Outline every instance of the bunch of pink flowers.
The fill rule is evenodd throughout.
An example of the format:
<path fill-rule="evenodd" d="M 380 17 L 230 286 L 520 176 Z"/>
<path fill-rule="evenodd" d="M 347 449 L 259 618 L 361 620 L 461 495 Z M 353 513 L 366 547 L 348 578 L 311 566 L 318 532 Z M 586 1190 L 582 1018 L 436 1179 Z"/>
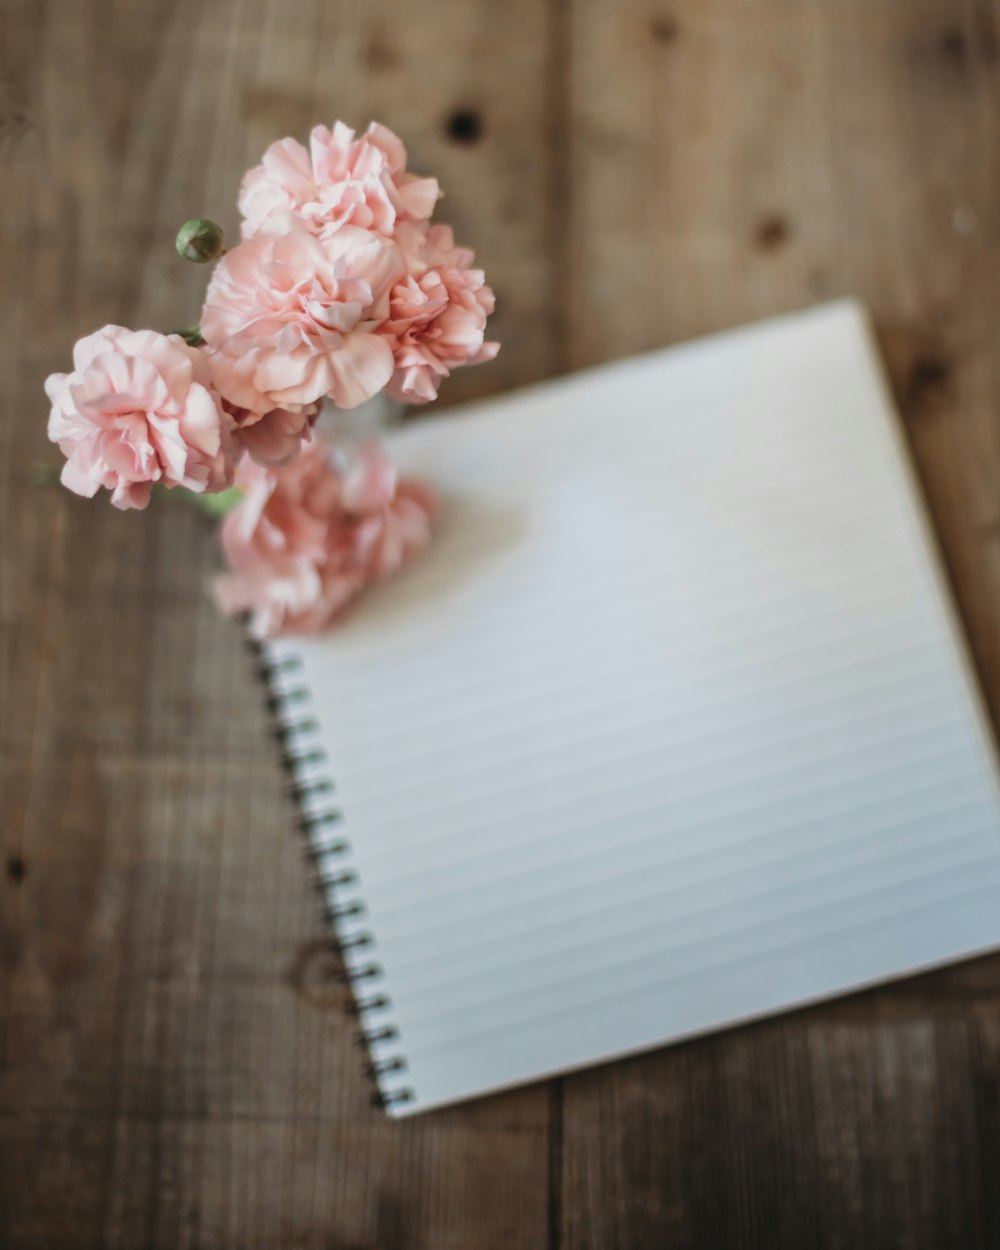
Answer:
<path fill-rule="evenodd" d="M 437 180 L 408 173 L 405 147 L 395 134 L 374 122 L 362 136 L 339 123 L 313 129 L 308 149 L 290 137 L 273 144 L 243 179 L 240 195 L 241 241 L 227 252 L 215 223 L 197 219 L 183 227 L 177 246 L 189 259 L 216 260 L 198 327 L 179 335 L 107 326 L 77 342 L 71 372 L 48 377 L 49 435 L 66 457 L 61 480 L 72 491 L 90 497 L 105 488 L 117 508 L 146 508 L 155 487 L 206 494 L 238 488 L 242 496 L 223 524 L 223 545 L 232 571 L 219 582 L 218 598 L 226 611 L 251 611 L 251 628 L 261 637 L 323 628 L 370 582 L 393 573 L 428 542 L 434 498 L 427 487 L 399 480 L 381 448 L 368 447 L 352 465 L 313 435 L 322 403 L 352 409 L 383 391 L 404 402 L 427 403 L 453 369 L 493 359 L 499 346 L 484 337 L 495 300 L 470 250 L 456 246 L 450 227 L 430 221 L 440 193 Z"/>

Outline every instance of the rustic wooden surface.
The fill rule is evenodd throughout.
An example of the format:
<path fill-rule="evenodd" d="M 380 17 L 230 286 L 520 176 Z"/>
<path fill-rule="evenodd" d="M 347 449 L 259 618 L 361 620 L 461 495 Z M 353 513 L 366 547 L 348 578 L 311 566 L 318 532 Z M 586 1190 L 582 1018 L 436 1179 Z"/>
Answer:
<path fill-rule="evenodd" d="M 250 664 L 233 626 L 216 618 L 202 591 L 216 559 L 209 526 L 181 508 L 125 516 L 34 483 L 33 465 L 48 458 L 42 377 L 65 364 L 73 337 L 106 321 L 170 328 L 193 321 L 204 276 L 174 259 L 171 235 L 182 218 L 204 212 L 234 226 L 237 177 L 271 139 L 321 120 L 380 118 L 406 135 L 415 165 L 441 175 L 450 217 L 477 249 L 498 291 L 499 360 L 448 385 L 452 403 L 851 291 L 873 306 L 918 467 L 994 713 L 1000 696 L 1000 3 L 984 0 L 372 0 L 0 0 L 0 629 L 0 1245 L 5 1249 L 258 1247 L 288 1250 L 730 1247 L 1000 1247 L 1000 957 L 566 1079 L 395 1125 L 370 1108 L 343 991 L 335 983 Z"/>

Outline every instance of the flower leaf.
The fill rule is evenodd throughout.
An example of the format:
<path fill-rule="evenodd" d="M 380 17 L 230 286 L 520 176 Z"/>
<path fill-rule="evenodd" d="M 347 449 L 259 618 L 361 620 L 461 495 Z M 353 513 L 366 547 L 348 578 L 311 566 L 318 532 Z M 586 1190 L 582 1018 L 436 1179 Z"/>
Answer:
<path fill-rule="evenodd" d="M 167 488 L 157 484 L 153 490 L 154 497 L 168 501 L 181 502 L 194 508 L 213 518 L 222 518 L 243 500 L 243 492 L 237 487 L 232 487 L 224 491 L 213 493 L 197 493 L 181 488 Z"/>

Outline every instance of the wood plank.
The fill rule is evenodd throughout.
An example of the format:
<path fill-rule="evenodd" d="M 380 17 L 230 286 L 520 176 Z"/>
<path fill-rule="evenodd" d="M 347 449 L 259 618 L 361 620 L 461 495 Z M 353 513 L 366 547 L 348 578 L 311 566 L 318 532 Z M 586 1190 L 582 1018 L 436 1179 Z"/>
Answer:
<path fill-rule="evenodd" d="M 407 137 L 414 166 L 435 171 L 448 190 L 447 214 L 498 280 L 500 359 L 449 387 L 449 400 L 523 383 L 554 369 L 550 221 L 534 208 L 546 198 L 549 135 L 537 123 L 548 93 L 546 12 L 530 1 L 444 0 L 404 11 L 387 2 L 333 6 L 320 0 L 62 4 L 15 0 L 5 6 L 0 95 L 0 157 L 5 209 L 0 227 L 2 439 L 0 789 L 0 1243 L 6 1248 L 403 1246 L 458 1250 L 544 1244 L 548 1219 L 548 1094 L 539 1089 L 397 1125 L 372 1108 L 344 992 L 318 917 L 256 681 L 234 625 L 218 620 L 203 590 L 217 559 L 210 525 L 182 507 L 163 505 L 129 516 L 32 483 L 32 465 L 55 457 L 45 438 L 44 375 L 66 366 L 73 338 L 108 321 L 169 329 L 195 320 L 206 274 L 176 260 L 171 241 L 179 222 L 195 213 L 217 216 L 235 237 L 237 178 L 272 139 L 339 115 L 361 126 L 375 115 Z"/>
<path fill-rule="evenodd" d="M 994 1245 L 996 1232 L 995 1139 L 983 1140 L 969 1019 L 861 1020 L 845 1026 L 814 1010 L 575 1077 L 566 1082 L 565 1244 L 571 1246 L 724 1246 L 925 1247 Z"/>
<path fill-rule="evenodd" d="M 572 151 L 564 314 L 570 364 L 585 366 L 850 292 L 865 297 L 875 312 L 915 458 L 995 717 L 1000 705 L 1000 563 L 998 556 L 1000 251 L 996 245 L 999 7 L 989 0 L 957 6 L 945 0 L 825 0 L 805 6 L 786 0 L 653 0 L 613 6 L 573 0 L 568 16 Z M 997 1052 L 999 959 L 991 960 L 565 1080 L 560 1225 L 565 1247 L 742 1246 L 991 1246 L 997 1243 Z"/>
<path fill-rule="evenodd" d="M 7 420 L 0 424 L 0 846 L 0 1241 L 5 1246 L 534 1246 L 546 1243 L 549 1095 L 534 1089 L 396 1126 L 369 1112 L 339 986 L 311 908 L 248 660 L 200 595 L 215 556 L 199 518 L 167 510 L 127 518 L 30 485 L 30 466 L 48 454 L 39 384 L 82 329 L 112 320 L 168 326 L 193 319 L 203 277 L 175 261 L 168 242 L 179 219 L 200 210 L 233 225 L 236 178 L 270 139 L 340 113 L 361 124 L 374 113 L 407 135 L 415 162 L 439 172 L 450 193 L 446 209 L 497 281 L 502 354 L 494 366 L 456 378 L 446 402 L 669 342 L 850 290 L 874 304 L 919 467 L 994 709 L 999 695 L 997 470 L 996 7 L 990 0 L 858 0 L 802 6 L 783 0 L 530 4 L 435 0 L 418 8 L 222 0 L 217 5 L 7 2 L 0 58 L 0 169 L 6 193 L 0 231 L 0 377 Z M 554 1084 L 566 1134 L 552 1133 L 552 1245 L 995 1245 L 1000 1238 L 999 961 L 991 960 Z"/>

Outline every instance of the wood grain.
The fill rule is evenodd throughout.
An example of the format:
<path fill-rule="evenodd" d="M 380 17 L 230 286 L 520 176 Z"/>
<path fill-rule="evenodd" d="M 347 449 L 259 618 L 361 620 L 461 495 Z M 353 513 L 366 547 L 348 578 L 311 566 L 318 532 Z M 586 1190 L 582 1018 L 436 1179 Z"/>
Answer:
<path fill-rule="evenodd" d="M 423 4 L 256 0 L 2 0 L 0 7 L 0 395 L 0 1246 L 5 1248 L 295 1247 L 468 1250 L 492 1247 L 997 1247 L 1000 1234 L 1000 959 L 987 959 L 881 991 L 398 1125 L 370 1109 L 343 988 L 317 916 L 249 657 L 203 595 L 216 558 L 209 525 L 170 506 L 125 516 L 35 484 L 32 466 L 49 459 L 41 383 L 82 331 L 109 321 L 169 328 L 194 320 L 205 275 L 175 260 L 171 235 L 185 216 L 208 213 L 234 233 L 237 178 L 271 139 L 340 115 L 360 125 L 374 115 L 406 135 L 414 165 L 439 173 L 458 232 L 473 241 L 498 291 L 499 360 L 449 383 L 449 403 L 850 292 L 872 303 L 916 460 L 994 714 L 1000 709 L 1000 187 L 1000 6 L 992 0 L 424 0 Z"/>
<path fill-rule="evenodd" d="M 542 1088 L 398 1126 L 372 1107 L 348 1003 L 319 916 L 251 663 L 234 625 L 217 619 L 204 590 L 217 559 L 210 525 L 172 504 L 129 516 L 32 483 L 32 465 L 48 458 L 42 378 L 65 364 L 74 337 L 107 321 L 169 329 L 195 321 L 205 275 L 175 259 L 172 238 L 180 221 L 197 212 L 214 215 L 235 235 L 238 177 L 272 139 L 339 115 L 363 125 L 375 115 L 407 136 L 414 165 L 440 173 L 452 218 L 499 280 L 498 329 L 508 350 L 478 384 L 480 391 L 517 385 L 554 370 L 548 221 L 524 206 L 546 200 L 548 135 L 536 124 L 547 94 L 545 13 L 527 0 L 504 6 L 449 4 L 397 16 L 393 4 L 259 3 L 26 3 L 4 5 L 2 148 L 5 208 L 3 224 L 3 659 L 0 893 L 0 1243 L 2 1247 L 435 1247 L 542 1245 L 548 1224 L 548 1094 Z M 482 134 L 474 144 L 451 137 L 452 116 L 475 110 Z"/>
<path fill-rule="evenodd" d="M 620 6 L 579 3 L 573 7 L 570 127 L 574 145 L 571 235 L 575 262 L 565 318 L 573 366 L 713 331 L 839 294 L 861 294 L 875 312 L 914 455 L 995 716 L 1000 706 L 998 511 L 1000 504 L 1000 284 L 997 224 L 998 9 L 995 5 L 875 0 L 803 5 L 773 1 L 680 0 L 665 7 L 654 1 Z M 636 1246 L 986 1247 L 999 1244 L 996 1032 L 1000 1024 L 1000 960 L 993 959 L 569 1079 L 563 1085 L 562 1245 L 575 1250 Z"/>

